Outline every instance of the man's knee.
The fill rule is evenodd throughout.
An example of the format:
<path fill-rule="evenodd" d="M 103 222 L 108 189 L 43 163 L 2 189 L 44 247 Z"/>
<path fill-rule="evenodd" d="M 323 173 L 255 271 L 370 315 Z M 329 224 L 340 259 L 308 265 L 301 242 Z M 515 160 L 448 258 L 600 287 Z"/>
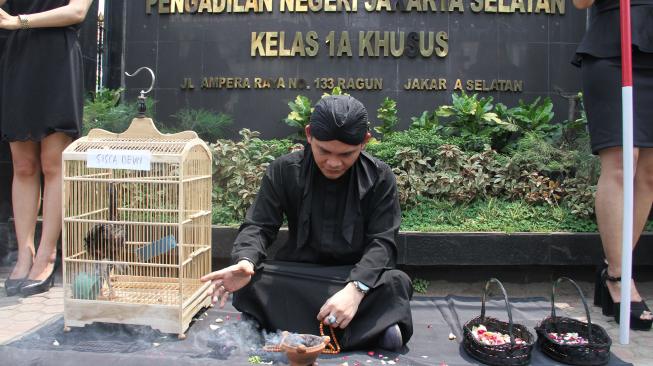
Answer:
<path fill-rule="evenodd" d="M 394 269 L 383 272 L 382 282 L 390 286 L 386 286 L 387 290 L 395 292 L 404 293 L 409 297 L 407 298 L 412 298 L 412 284 L 410 278 L 407 274 L 400 270 Z M 383 285 L 378 288 L 384 287 Z"/>

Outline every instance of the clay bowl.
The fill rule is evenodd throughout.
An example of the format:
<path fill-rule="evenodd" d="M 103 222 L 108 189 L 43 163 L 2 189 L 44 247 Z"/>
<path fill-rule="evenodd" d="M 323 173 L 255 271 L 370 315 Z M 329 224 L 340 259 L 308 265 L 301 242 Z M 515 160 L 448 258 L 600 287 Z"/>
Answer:
<path fill-rule="evenodd" d="M 281 342 L 280 347 L 286 354 L 289 360 L 290 366 L 307 366 L 312 365 L 328 343 L 330 342 L 330 337 L 326 336 L 322 337 L 308 334 L 290 334 L 284 331 L 284 337 Z"/>

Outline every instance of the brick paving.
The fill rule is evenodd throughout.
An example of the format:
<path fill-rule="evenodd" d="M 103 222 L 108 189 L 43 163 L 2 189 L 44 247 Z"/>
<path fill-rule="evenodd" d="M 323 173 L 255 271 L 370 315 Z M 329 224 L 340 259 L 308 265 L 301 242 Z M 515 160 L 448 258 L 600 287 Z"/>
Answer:
<path fill-rule="evenodd" d="M 61 283 L 61 277 L 57 276 L 54 286 L 49 292 L 25 298 L 16 296 L 7 298 L 4 288 L 0 289 L 0 345 L 9 343 L 34 330 L 54 319 L 62 316 L 63 310 L 63 291 Z M 590 306 L 592 299 L 587 299 L 593 322 L 604 327 L 613 339 L 612 351 L 620 358 L 636 365 L 653 365 L 653 331 L 644 332 L 640 331 L 630 333 L 630 345 L 619 345 L 619 328 L 614 319 L 603 316 L 599 307 Z M 433 296 L 457 295 L 472 296 L 480 296 L 485 282 L 455 283 L 438 280 L 434 280 L 429 287 L 427 294 Z M 565 315 L 584 320 L 586 318 L 582 304 L 573 291 L 561 287 L 558 298 L 557 305 Z M 541 296 L 548 296 L 550 289 L 550 282 L 536 282 L 527 284 L 518 284 L 504 283 L 510 297 Z M 638 287 L 643 297 L 649 299 L 649 304 L 653 303 L 653 281 L 639 283 Z M 0 287 L 2 287 L 12 267 L 0 267 Z M 590 296 L 593 292 L 592 284 L 587 282 L 579 283 L 586 295 Z"/>
<path fill-rule="evenodd" d="M 48 292 L 24 298 L 19 296 L 7 297 L 4 288 L 0 289 L 0 344 L 6 344 L 35 329 L 46 323 L 50 320 L 62 316 L 63 310 L 63 291 L 59 275 L 59 281 L 55 282 L 55 286 Z M 4 280 L 10 275 L 11 267 L 0 267 L 0 288 L 4 286 Z"/>

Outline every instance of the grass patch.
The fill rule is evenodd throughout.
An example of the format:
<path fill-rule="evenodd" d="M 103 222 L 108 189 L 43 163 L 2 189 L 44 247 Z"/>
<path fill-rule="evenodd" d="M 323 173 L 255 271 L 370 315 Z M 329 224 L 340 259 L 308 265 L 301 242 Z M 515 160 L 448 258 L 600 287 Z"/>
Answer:
<path fill-rule="evenodd" d="M 470 204 L 464 204 L 434 201 L 426 201 L 422 202 L 412 209 L 403 212 L 402 230 L 426 232 L 585 232 L 594 232 L 598 230 L 594 220 L 578 217 L 565 208 L 557 206 L 541 205 L 532 205 L 518 201 L 512 202 L 492 199 L 485 201 L 476 201 Z"/>
<path fill-rule="evenodd" d="M 402 212 L 402 224 L 400 229 L 404 231 L 433 232 L 589 232 L 598 232 L 595 219 L 581 218 L 571 213 L 569 209 L 557 206 L 541 205 L 532 205 L 519 201 L 507 201 L 491 199 L 484 201 L 476 201 L 470 204 L 463 204 L 440 201 L 423 201 L 414 208 Z M 229 226 L 239 226 L 241 221 L 234 218 L 234 214 L 231 209 L 214 206 L 213 213 L 213 224 Z M 645 231 L 653 231 L 653 221 L 649 221 L 646 226 Z"/>
<path fill-rule="evenodd" d="M 426 294 L 429 286 L 430 285 L 430 281 L 420 278 L 416 278 L 411 281 L 412 283 L 413 290 L 418 293 L 422 294 Z"/>

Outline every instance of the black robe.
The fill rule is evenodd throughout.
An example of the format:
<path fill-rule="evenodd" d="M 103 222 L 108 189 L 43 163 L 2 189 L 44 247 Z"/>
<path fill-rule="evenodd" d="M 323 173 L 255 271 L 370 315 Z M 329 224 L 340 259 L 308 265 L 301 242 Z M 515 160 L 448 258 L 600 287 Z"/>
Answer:
<path fill-rule="evenodd" d="M 315 165 L 309 146 L 305 150 L 280 157 L 269 166 L 254 204 L 250 208 L 234 244 L 232 256 L 235 261 L 245 258 L 257 264 L 256 273 L 249 285 L 234 294 L 234 307 L 255 318 L 267 329 L 281 329 L 296 332 L 317 334 L 319 324 L 316 318 L 320 308 L 328 298 L 351 281 L 357 280 L 370 287 L 350 325 L 336 334 L 344 349 L 374 347 L 384 329 L 398 323 L 405 343 L 412 336 L 412 321 L 409 304 L 413 289 L 407 275 L 395 269 L 397 254 L 395 239 L 401 220 L 395 177 L 388 165 L 364 152 L 344 176 L 336 180 L 326 179 Z M 267 261 L 267 248 L 272 244 L 286 215 L 289 232 L 288 241 L 277 251 L 273 261 Z"/>

